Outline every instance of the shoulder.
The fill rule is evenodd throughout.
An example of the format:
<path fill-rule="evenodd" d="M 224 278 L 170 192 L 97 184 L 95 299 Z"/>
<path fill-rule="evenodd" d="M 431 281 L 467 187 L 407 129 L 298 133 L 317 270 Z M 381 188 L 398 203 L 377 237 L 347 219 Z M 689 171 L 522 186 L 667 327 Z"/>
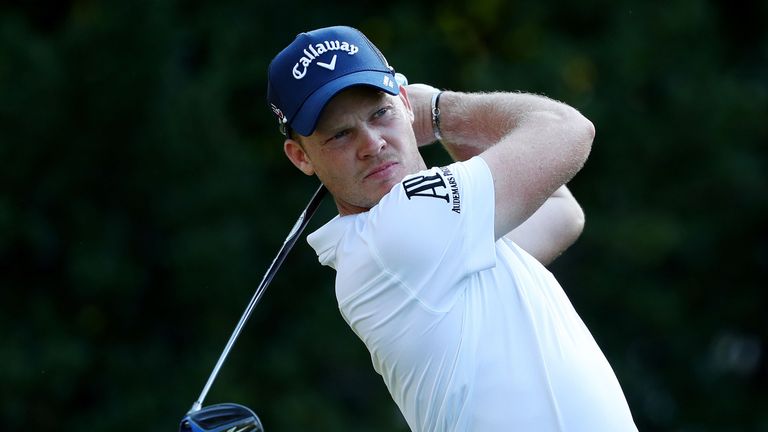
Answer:
<path fill-rule="evenodd" d="M 334 267 L 337 259 L 337 247 L 343 243 L 343 251 L 373 255 L 384 267 L 396 268 L 406 263 L 423 263 L 441 258 L 450 248 L 463 248 L 472 246 L 476 238 L 482 239 L 482 244 L 493 244 L 493 191 L 492 178 L 482 158 L 474 158 L 469 161 L 456 163 L 443 167 L 436 167 L 410 175 L 397 185 L 375 206 L 367 212 L 349 216 L 338 217 L 308 236 L 308 240 L 318 254 L 321 263 Z"/>
<path fill-rule="evenodd" d="M 382 199 L 371 211 L 371 215 L 387 215 L 382 221 L 390 222 L 394 227 L 401 226 L 404 219 L 412 223 L 408 224 L 447 222 L 457 220 L 468 207 L 468 202 L 480 195 L 492 193 L 492 178 L 485 162 L 481 158 L 477 157 L 465 162 L 457 162 L 447 166 L 435 167 L 407 176 L 386 195 Z"/>
<path fill-rule="evenodd" d="M 467 200 L 492 190 L 492 177 L 487 165 L 481 157 L 476 157 L 464 162 L 458 162 L 442 167 L 436 167 L 408 176 L 386 196 L 382 200 L 377 207 L 398 206 L 419 210 L 423 210 L 427 208 L 437 211 L 449 211 L 459 215 L 466 204 L 461 195 L 472 194 Z"/>
<path fill-rule="evenodd" d="M 467 240 L 474 236 L 487 237 L 487 243 L 492 245 L 494 240 L 492 232 L 493 222 L 493 184 L 489 170 L 481 158 L 474 158 L 469 161 L 456 163 L 443 167 L 436 167 L 408 176 L 396 186 L 373 208 L 369 211 L 365 221 L 367 235 L 385 260 L 398 266 L 404 259 L 410 262 L 433 259 L 442 256 L 451 248 L 461 248 L 472 242 Z"/>

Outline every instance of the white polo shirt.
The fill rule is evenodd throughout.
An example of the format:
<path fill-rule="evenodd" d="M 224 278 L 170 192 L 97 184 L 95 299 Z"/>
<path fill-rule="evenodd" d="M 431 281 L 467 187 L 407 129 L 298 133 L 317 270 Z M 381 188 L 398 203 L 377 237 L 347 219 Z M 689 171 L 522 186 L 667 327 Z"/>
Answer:
<path fill-rule="evenodd" d="M 486 163 L 477 156 L 469 161 L 408 176 L 368 212 L 335 218 L 307 238 L 323 264 L 336 269 L 336 295 L 342 316 L 370 351 L 374 368 L 382 377 L 412 431 L 508 432 L 513 431 L 566 431 L 605 432 L 636 431 L 627 403 L 612 369 L 553 275 L 531 256 L 507 239 L 494 241 L 494 183 Z"/>

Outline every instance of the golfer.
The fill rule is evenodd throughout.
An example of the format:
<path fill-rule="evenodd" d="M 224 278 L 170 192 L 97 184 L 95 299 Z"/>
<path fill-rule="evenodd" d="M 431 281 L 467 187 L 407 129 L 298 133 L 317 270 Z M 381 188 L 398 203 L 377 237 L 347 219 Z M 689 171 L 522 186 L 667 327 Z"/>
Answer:
<path fill-rule="evenodd" d="M 583 213 L 565 185 L 579 171 L 588 156 L 595 131 L 591 122 L 571 107 L 545 97 L 522 93 L 463 93 L 439 90 L 426 85 L 399 86 L 394 72 L 378 49 L 359 31 L 342 25 L 301 33 L 269 65 L 268 101 L 285 135 L 284 150 L 291 162 L 306 175 L 317 175 L 332 195 L 340 214 L 307 238 L 323 264 L 336 269 L 336 299 L 345 320 L 370 351 L 372 361 L 412 431 L 557 431 L 637 431 L 616 375 L 556 280 L 545 266 L 575 241 L 583 227 Z M 428 169 L 417 147 L 439 141 L 456 163 Z"/>

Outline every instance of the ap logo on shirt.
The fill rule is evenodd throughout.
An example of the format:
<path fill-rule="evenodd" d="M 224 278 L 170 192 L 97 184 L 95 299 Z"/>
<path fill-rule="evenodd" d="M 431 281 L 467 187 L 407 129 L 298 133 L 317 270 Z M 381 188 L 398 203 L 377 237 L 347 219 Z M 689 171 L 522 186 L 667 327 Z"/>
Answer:
<path fill-rule="evenodd" d="M 441 168 L 443 175 L 437 173 L 431 176 L 423 175 L 414 176 L 406 179 L 402 183 L 405 193 L 409 200 L 414 197 L 425 197 L 445 200 L 446 203 L 450 203 L 453 197 L 453 204 L 451 210 L 457 213 L 461 213 L 461 203 L 460 196 L 456 180 L 453 174 L 447 167 Z"/>

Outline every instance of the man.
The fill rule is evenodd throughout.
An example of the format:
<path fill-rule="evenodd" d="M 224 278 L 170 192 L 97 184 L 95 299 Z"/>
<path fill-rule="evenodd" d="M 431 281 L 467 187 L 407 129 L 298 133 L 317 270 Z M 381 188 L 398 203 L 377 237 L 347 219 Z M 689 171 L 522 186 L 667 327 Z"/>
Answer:
<path fill-rule="evenodd" d="M 363 34 L 349 27 L 329 27 L 301 34 L 272 60 L 269 69 L 268 99 L 285 135 L 284 150 L 291 162 L 307 175 L 316 175 L 332 194 L 340 215 L 308 237 L 322 264 L 336 269 L 336 294 L 342 316 L 369 349 L 375 370 L 381 375 L 412 431 L 620 431 L 637 430 L 614 372 L 556 280 L 544 267 L 578 238 L 584 221 L 582 211 L 565 186 L 586 161 L 594 134 L 593 125 L 570 106 L 539 96 L 520 93 L 471 94 L 439 91 L 427 85 L 400 86 L 382 54 Z M 449 166 L 427 169 L 417 147 L 438 139 L 456 162 Z"/>

